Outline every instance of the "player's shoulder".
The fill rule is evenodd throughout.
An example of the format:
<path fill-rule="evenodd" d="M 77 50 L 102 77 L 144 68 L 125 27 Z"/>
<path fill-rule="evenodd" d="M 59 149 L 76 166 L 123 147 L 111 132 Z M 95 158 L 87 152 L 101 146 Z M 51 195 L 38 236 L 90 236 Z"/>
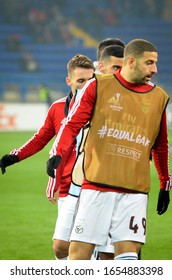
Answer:
<path fill-rule="evenodd" d="M 92 85 L 94 88 L 95 90 L 95 87 L 107 87 L 105 86 L 114 81 L 114 74 L 96 74 L 95 77 L 95 81 L 96 82 L 92 83 Z"/>
<path fill-rule="evenodd" d="M 61 98 L 57 100 L 52 103 L 51 107 L 54 106 L 52 107 L 56 106 L 63 105 L 66 103 L 67 96 L 63 96 L 65 97 L 61 97 Z"/>
<path fill-rule="evenodd" d="M 96 74 L 95 77 L 97 81 L 104 81 L 105 79 L 105 81 L 109 80 L 114 79 L 114 74 L 112 73 L 108 74 Z"/>

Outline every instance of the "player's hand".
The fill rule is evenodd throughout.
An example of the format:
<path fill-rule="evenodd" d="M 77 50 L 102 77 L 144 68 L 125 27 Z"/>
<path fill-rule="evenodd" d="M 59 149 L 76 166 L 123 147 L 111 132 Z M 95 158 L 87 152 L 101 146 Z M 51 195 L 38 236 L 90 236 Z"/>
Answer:
<path fill-rule="evenodd" d="M 57 169 L 60 164 L 62 159 L 61 156 L 55 155 L 56 156 L 52 156 L 47 162 L 47 173 L 50 177 L 55 178 L 55 174 L 54 169 Z"/>
<path fill-rule="evenodd" d="M 59 197 L 59 189 L 54 193 L 53 197 L 48 197 L 48 199 L 51 203 L 56 204 Z"/>
<path fill-rule="evenodd" d="M 0 166 L 2 174 L 4 174 L 6 171 L 6 167 L 14 164 L 19 161 L 19 160 L 18 156 L 14 155 L 7 154 L 3 156 L 0 160 Z"/>
<path fill-rule="evenodd" d="M 55 204 L 57 203 L 57 198 L 51 198 L 53 197 L 47 199 L 52 203 Z"/>
<path fill-rule="evenodd" d="M 167 191 L 160 189 L 158 199 L 157 208 L 157 212 L 160 216 L 161 215 L 166 212 L 170 201 L 170 196 L 169 191 Z"/>

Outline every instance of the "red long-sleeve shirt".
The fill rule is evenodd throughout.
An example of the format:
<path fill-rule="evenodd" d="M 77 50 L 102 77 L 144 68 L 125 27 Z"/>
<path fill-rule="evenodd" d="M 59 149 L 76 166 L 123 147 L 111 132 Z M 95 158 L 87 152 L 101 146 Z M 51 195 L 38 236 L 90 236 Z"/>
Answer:
<path fill-rule="evenodd" d="M 88 82 L 83 89 L 80 94 L 80 98 L 76 101 L 69 114 L 67 118 L 66 124 L 62 126 L 56 140 L 56 154 L 60 155 L 63 158 L 68 151 L 69 147 L 80 130 L 91 118 L 94 108 L 96 100 L 96 91 L 97 83 L 95 78 L 94 78 Z M 155 144 L 152 148 L 152 152 L 155 164 L 160 182 L 160 188 L 166 190 L 170 190 L 170 178 L 168 156 L 169 158 L 168 147 L 167 129 L 166 120 L 166 112 L 163 112 L 162 120 L 159 134 L 156 140 Z M 154 84 L 150 83 L 145 85 L 140 85 L 132 84 L 123 79 L 124 78 L 120 75 L 120 71 L 116 71 L 115 75 L 120 82 L 126 87 L 131 90 L 138 92 L 145 92 L 150 91 Z M 112 188 L 105 187 L 101 185 L 90 183 L 85 178 L 83 183 L 82 188 L 94 189 L 104 191 L 117 191 L 116 189 Z"/>
<path fill-rule="evenodd" d="M 24 145 L 17 149 L 15 149 L 10 153 L 17 155 L 20 161 L 32 156 L 42 150 L 49 142 L 53 137 L 57 135 L 62 123 L 63 119 L 66 117 L 65 112 L 65 106 L 67 101 L 67 97 L 63 97 L 52 104 L 48 112 L 43 125 L 34 135 L 32 138 L 27 141 Z M 47 189 L 46 194 L 47 192 L 47 197 L 53 197 L 55 190 L 56 192 L 60 186 L 59 195 L 60 197 L 67 196 L 71 181 L 71 172 L 74 162 L 76 158 L 76 152 L 74 147 L 71 147 L 71 151 L 64 167 L 60 182 L 50 177 L 48 182 Z M 71 94 L 68 97 L 69 100 L 72 97 Z"/>

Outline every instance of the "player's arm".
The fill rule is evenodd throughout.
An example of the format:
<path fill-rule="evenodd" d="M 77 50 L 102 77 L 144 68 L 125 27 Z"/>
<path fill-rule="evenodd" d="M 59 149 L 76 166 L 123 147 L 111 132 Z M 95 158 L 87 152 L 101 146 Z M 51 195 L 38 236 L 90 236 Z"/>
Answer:
<path fill-rule="evenodd" d="M 47 143 L 54 137 L 55 133 L 54 127 L 49 113 L 47 116 L 43 125 L 33 137 L 31 138 L 23 145 L 20 148 L 12 150 L 9 154 L 4 155 L 0 160 L 0 167 L 3 175 L 6 171 L 6 167 L 7 167 L 27 158 L 35 154 L 44 148 Z"/>
<path fill-rule="evenodd" d="M 60 129 L 56 139 L 55 150 L 56 148 L 56 155 L 50 158 L 47 163 L 47 174 L 52 177 L 54 178 L 55 177 L 54 173 L 54 169 L 56 169 L 61 166 L 61 162 L 66 158 L 66 155 L 75 141 L 76 136 L 79 134 L 80 130 L 91 118 L 95 103 L 96 99 L 96 82 L 94 78 L 87 83 L 81 91 L 79 98 L 76 101 L 72 107 L 67 117 L 63 123 Z"/>
<path fill-rule="evenodd" d="M 68 186 L 70 185 L 70 179 L 68 179 L 69 174 L 73 171 L 72 170 L 76 157 L 76 152 L 75 147 L 71 147 L 71 149 L 67 155 L 66 159 L 63 159 L 63 161 L 58 168 L 58 169 L 53 170 L 53 176 L 55 172 L 55 179 L 50 176 L 48 182 L 46 190 L 46 196 L 49 201 L 56 204 L 57 198 L 55 194 L 59 192 L 59 190 L 63 185 L 63 191 L 64 189 L 64 185 L 65 183 L 66 193 L 68 192 L 68 187 L 66 187 L 66 181 Z"/>
<path fill-rule="evenodd" d="M 170 201 L 170 197 L 169 192 L 171 188 L 171 177 L 169 169 L 169 153 L 168 136 L 168 132 L 166 118 L 166 112 L 163 113 L 160 131 L 155 143 L 155 144 L 152 150 L 152 154 L 154 161 L 155 166 L 158 173 L 158 175 L 160 182 L 160 188 L 157 207 L 158 214 L 160 215 L 166 212 L 168 205 Z"/>

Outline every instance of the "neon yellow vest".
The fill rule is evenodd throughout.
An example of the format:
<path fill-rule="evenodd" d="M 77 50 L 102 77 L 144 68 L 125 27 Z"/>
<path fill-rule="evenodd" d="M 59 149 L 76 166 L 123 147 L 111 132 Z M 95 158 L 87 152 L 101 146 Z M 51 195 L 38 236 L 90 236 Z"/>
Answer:
<path fill-rule="evenodd" d="M 150 163 L 149 158 L 151 149 L 159 132 L 162 115 L 169 99 L 168 94 L 156 85 L 151 91 L 144 93 L 140 93 L 129 90 L 121 85 L 119 81 L 111 74 L 97 77 L 97 98 L 94 111 L 90 125 L 90 129 L 88 135 L 85 145 L 84 171 L 86 179 L 91 182 L 109 186 L 123 188 L 139 192 L 148 193 L 150 189 Z"/>

